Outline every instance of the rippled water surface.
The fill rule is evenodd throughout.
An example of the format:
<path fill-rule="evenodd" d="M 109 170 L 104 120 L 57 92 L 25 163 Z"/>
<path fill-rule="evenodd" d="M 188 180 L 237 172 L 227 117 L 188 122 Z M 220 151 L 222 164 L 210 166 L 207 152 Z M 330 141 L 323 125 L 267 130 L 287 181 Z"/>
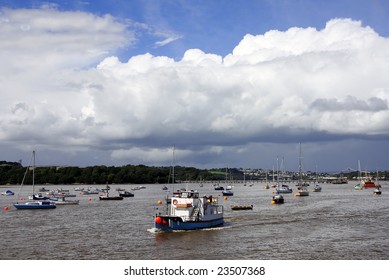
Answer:
<path fill-rule="evenodd" d="M 233 196 L 225 200 L 221 197 L 219 201 L 225 208 L 225 223 L 223 227 L 212 229 L 182 232 L 156 233 L 153 229 L 153 218 L 158 200 L 164 198 L 165 194 L 160 185 L 145 185 L 146 189 L 134 191 L 136 197 L 126 198 L 122 201 L 99 201 L 97 196 L 77 196 L 81 205 L 69 206 L 59 206 L 53 210 L 16 210 L 12 205 L 18 197 L 0 197 L 0 259 L 91 259 L 244 259 L 354 259 L 389 259 L 389 185 L 383 184 L 382 196 L 374 196 L 371 189 L 357 191 L 353 189 L 353 184 L 343 185 L 322 184 L 322 193 L 312 193 L 307 197 L 295 197 L 291 194 L 284 194 L 285 205 L 271 205 L 272 189 L 266 190 L 261 183 L 255 183 L 253 187 L 236 185 Z M 254 204 L 253 211 L 230 211 L 231 204 Z M 218 194 L 209 183 L 200 189 L 197 185 L 189 185 L 190 189 L 197 189 L 203 194 Z M 17 193 L 20 188 L 0 186 L 0 192 L 11 189 Z M 26 198 L 29 190 L 26 185 L 19 195 Z M 45 187 L 53 190 L 59 186 Z M 62 186 L 71 190 L 73 186 Z M 129 186 L 123 186 L 126 190 L 130 190 Z M 5 206 L 9 207 L 8 211 L 3 210 Z"/>

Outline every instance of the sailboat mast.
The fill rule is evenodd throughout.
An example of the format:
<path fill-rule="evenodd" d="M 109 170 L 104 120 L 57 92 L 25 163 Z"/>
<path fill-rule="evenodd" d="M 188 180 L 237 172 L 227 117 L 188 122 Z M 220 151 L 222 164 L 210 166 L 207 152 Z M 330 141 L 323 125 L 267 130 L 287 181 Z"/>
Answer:
<path fill-rule="evenodd" d="M 33 192 L 33 196 L 35 193 L 35 149 L 33 152 L 33 173 L 32 180 Z"/>
<path fill-rule="evenodd" d="M 299 183 L 302 184 L 302 157 L 301 142 L 299 144 Z"/>
<path fill-rule="evenodd" d="M 277 186 L 276 184 L 277 188 L 280 188 L 279 177 L 280 177 L 279 174 L 279 159 L 277 155 Z M 274 179 L 274 168 L 273 170 L 273 181 Z"/>
<path fill-rule="evenodd" d="M 175 179 L 174 175 L 175 175 L 174 167 L 175 163 L 175 145 L 173 145 L 173 151 L 172 166 L 172 180 L 173 188 L 173 192 L 174 194 Z"/>

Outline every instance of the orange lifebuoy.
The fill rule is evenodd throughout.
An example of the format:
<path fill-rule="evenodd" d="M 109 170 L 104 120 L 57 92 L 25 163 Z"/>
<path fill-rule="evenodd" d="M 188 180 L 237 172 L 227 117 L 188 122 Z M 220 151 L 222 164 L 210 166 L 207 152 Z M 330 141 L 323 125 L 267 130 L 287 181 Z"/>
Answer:
<path fill-rule="evenodd" d="M 179 202 L 175 199 L 173 201 L 174 206 L 175 205 Z"/>

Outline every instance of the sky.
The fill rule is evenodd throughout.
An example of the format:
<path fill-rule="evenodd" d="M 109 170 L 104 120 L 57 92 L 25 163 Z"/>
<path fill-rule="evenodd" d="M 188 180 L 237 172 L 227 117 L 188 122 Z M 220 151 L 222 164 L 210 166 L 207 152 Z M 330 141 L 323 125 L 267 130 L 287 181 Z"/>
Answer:
<path fill-rule="evenodd" d="M 174 146 L 175 164 L 200 168 L 234 167 L 272 169 L 277 163 L 277 158 L 284 158 L 284 170 L 298 170 L 298 160 L 302 159 L 304 169 L 331 172 L 357 169 L 359 159 L 363 170 L 389 170 L 389 2 L 385 0 L 329 0 L 325 1 L 303 0 L 175 0 L 20 1 L 0 0 L 0 160 L 20 161 L 27 166 L 32 150 L 36 150 L 38 165 L 84 166 L 142 164 L 152 166 L 168 166 L 172 164 Z M 299 142 L 303 150 L 300 157 Z"/>

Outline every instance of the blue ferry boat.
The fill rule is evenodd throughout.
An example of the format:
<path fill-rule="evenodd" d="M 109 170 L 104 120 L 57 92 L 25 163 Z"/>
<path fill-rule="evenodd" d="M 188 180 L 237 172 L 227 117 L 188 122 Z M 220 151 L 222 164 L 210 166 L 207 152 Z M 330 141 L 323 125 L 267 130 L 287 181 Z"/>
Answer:
<path fill-rule="evenodd" d="M 207 228 L 219 226 L 224 223 L 223 212 L 223 206 L 218 204 L 218 199 L 211 196 L 205 196 L 201 197 L 197 191 L 189 190 L 191 191 L 183 191 L 175 192 L 172 197 L 171 197 L 166 200 L 171 202 L 167 204 L 166 213 L 157 213 L 155 216 L 155 228 L 162 231 L 183 230 L 191 230 Z"/>

